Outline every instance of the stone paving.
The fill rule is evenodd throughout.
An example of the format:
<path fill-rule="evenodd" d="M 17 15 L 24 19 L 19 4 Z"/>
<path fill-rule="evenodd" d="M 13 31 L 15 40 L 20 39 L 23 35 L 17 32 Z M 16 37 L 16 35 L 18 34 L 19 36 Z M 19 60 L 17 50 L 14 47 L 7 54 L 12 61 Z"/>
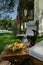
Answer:
<path fill-rule="evenodd" d="M 8 61 L 4 61 L 4 60 L 0 62 L 0 65 L 10 65 L 12 64 Z"/>

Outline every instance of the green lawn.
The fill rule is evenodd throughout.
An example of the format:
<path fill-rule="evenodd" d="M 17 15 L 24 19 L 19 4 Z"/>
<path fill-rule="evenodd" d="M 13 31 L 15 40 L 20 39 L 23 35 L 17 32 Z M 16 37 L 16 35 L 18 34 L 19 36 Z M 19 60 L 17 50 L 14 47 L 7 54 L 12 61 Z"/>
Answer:
<path fill-rule="evenodd" d="M 36 42 L 41 42 L 39 41 L 43 40 L 43 37 L 37 37 Z"/>
<path fill-rule="evenodd" d="M 10 44 L 17 41 L 17 42 L 21 42 L 21 40 L 12 38 L 11 35 L 12 34 L 1 34 L 0 37 L 0 53 L 1 53 L 4 47 L 8 44 Z"/>

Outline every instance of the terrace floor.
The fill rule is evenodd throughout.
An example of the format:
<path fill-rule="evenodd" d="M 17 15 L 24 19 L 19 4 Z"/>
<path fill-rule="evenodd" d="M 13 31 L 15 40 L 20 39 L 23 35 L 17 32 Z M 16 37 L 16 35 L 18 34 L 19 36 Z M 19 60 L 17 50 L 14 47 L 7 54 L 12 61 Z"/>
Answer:
<path fill-rule="evenodd" d="M 12 64 L 8 61 L 6 61 L 2 60 L 0 63 L 0 65 L 10 65 Z"/>
<path fill-rule="evenodd" d="M 43 62 L 41 62 L 35 59 L 33 59 L 33 61 L 34 65 L 43 65 Z M 8 61 L 4 61 L 4 59 L 1 63 L 0 61 L 0 65 L 10 65 L 12 64 Z M 25 65 L 25 63 L 22 64 Z M 14 65 L 13 63 L 12 65 Z M 27 63 L 26 65 L 28 65 Z M 30 63 L 29 65 L 31 65 Z"/>

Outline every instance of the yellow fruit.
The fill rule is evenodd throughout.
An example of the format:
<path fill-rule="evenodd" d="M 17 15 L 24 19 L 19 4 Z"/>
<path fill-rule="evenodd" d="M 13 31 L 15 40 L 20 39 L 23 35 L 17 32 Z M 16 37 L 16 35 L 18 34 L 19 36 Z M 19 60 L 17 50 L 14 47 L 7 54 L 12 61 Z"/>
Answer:
<path fill-rule="evenodd" d="M 21 46 L 19 45 L 21 44 L 16 44 L 17 47 Z"/>
<path fill-rule="evenodd" d="M 22 48 L 24 45 L 22 42 L 21 44 Z"/>
<path fill-rule="evenodd" d="M 20 43 L 18 47 L 19 49 L 23 48 L 24 44 L 22 43 L 21 44 Z"/>
<path fill-rule="evenodd" d="M 17 42 L 15 42 L 14 44 L 16 47 L 17 43 Z"/>
<path fill-rule="evenodd" d="M 8 46 L 8 49 L 12 50 L 13 46 L 13 44 L 12 44 Z"/>
<path fill-rule="evenodd" d="M 13 47 L 12 51 L 17 51 L 19 49 L 17 47 Z"/>

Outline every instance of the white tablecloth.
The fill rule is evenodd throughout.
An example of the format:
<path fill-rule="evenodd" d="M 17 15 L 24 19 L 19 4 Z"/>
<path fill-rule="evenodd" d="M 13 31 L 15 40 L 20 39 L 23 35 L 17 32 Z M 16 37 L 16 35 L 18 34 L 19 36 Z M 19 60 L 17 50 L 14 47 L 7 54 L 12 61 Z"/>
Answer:
<path fill-rule="evenodd" d="M 30 48 L 29 53 L 30 55 L 42 61 L 43 61 L 43 39 L 42 41 L 38 43 L 34 46 Z"/>

